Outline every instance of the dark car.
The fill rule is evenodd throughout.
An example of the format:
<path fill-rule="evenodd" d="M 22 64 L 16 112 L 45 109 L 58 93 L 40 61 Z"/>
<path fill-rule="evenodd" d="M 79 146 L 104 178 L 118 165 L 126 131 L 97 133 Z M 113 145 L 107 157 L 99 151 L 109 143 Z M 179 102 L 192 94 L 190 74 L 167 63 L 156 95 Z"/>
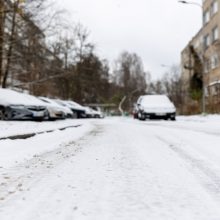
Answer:
<path fill-rule="evenodd" d="M 47 115 L 47 110 L 46 108 L 41 101 L 38 102 L 34 97 L 26 94 L 7 89 L 0 89 L 0 119 L 3 120 L 43 120 Z"/>

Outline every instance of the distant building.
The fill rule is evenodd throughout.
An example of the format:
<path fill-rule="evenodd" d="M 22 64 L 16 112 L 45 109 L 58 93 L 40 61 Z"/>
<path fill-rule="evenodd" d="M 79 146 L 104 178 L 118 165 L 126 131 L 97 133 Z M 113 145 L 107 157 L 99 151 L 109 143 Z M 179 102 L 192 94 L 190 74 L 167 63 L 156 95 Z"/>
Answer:
<path fill-rule="evenodd" d="M 205 96 L 205 105 L 207 111 L 216 112 L 220 112 L 220 39 L 219 41 L 220 33 L 220 0 L 203 0 L 203 26 L 199 31 L 188 44 L 184 49 L 181 54 L 182 72 L 182 77 L 184 84 L 184 89 L 186 93 L 185 100 L 187 106 L 188 103 L 188 111 L 192 107 L 191 112 L 196 111 L 200 108 L 201 111 L 201 102 L 195 101 L 196 97 L 195 96 L 193 100 L 193 95 L 196 96 L 196 85 L 201 92 L 204 88 Z M 187 109 L 184 111 L 187 112 Z"/>
<path fill-rule="evenodd" d="M 12 87 L 17 87 L 28 90 L 34 93 L 37 93 L 38 87 L 44 85 L 37 85 L 32 82 L 34 82 L 58 73 L 55 70 L 56 65 L 62 66 L 62 62 L 49 50 L 46 44 L 46 37 L 44 33 L 41 29 L 32 19 L 29 15 L 25 14 L 19 6 L 16 10 L 15 22 L 14 31 L 13 26 L 14 6 L 11 0 L 4 0 L 4 8 L 5 14 L 3 28 L 4 26 L 4 31 L 3 64 L 3 70 L 7 69 L 8 61 L 9 49 L 12 44 L 11 57 L 9 71 L 7 79 L 7 86 Z M 48 83 L 46 86 L 48 87 Z"/>

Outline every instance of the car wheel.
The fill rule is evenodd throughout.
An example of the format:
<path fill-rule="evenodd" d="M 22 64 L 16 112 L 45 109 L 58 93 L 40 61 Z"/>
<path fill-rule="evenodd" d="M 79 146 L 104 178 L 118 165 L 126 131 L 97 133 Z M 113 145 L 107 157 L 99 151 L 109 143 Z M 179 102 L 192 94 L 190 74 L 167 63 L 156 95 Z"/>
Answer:
<path fill-rule="evenodd" d="M 5 109 L 1 109 L 0 112 L 0 120 L 10 120 L 10 117 L 8 113 Z"/>
<path fill-rule="evenodd" d="M 0 109 L 0 120 L 4 120 L 4 116 L 3 118 L 4 113 L 3 109 Z"/>
<path fill-rule="evenodd" d="M 76 119 L 80 118 L 79 112 L 78 114 L 76 111 L 73 111 L 73 118 Z"/>
<path fill-rule="evenodd" d="M 142 115 L 140 111 L 138 114 L 138 119 L 143 121 L 146 120 L 145 116 L 143 114 Z"/>

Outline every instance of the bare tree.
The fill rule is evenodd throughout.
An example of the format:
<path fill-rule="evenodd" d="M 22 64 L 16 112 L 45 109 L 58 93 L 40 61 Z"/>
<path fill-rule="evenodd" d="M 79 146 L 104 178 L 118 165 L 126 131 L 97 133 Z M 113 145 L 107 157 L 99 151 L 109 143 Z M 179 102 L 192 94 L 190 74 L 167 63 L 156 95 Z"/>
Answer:
<path fill-rule="evenodd" d="M 5 88 L 6 88 L 6 83 L 9 73 L 11 64 L 12 56 L 13 45 L 15 40 L 14 38 L 15 38 L 16 19 L 16 18 L 19 8 L 20 1 L 18 0 L 13 3 L 12 8 L 10 8 L 11 12 L 8 13 L 12 13 L 12 17 L 10 34 L 8 42 L 8 50 L 6 54 L 6 65 L 2 79 L 2 87 Z"/>
<path fill-rule="evenodd" d="M 127 96 L 131 99 L 127 99 L 127 103 L 124 104 L 129 108 L 130 108 L 132 102 L 136 99 L 138 95 L 143 94 L 146 92 L 147 83 L 146 82 L 146 74 L 143 68 L 142 60 L 141 59 L 138 55 L 134 53 L 130 53 L 125 51 L 126 52 L 121 53 L 118 59 L 116 60 L 115 65 L 113 72 L 114 76 L 114 83 L 118 85 L 121 89 L 120 94 L 122 91 L 123 96 Z M 132 97 L 131 98 L 129 94 L 133 94 Z M 135 91 L 135 94 L 132 93 Z"/>
<path fill-rule="evenodd" d="M 4 13 L 5 15 L 4 10 L 4 0 L 0 0 L 0 86 L 1 84 L 2 77 L 3 71 L 3 56 L 4 40 Z"/>
<path fill-rule="evenodd" d="M 187 94 L 184 94 L 183 88 L 183 84 L 179 65 L 173 65 L 163 77 L 162 80 L 162 82 L 164 86 L 165 92 L 170 98 L 174 103 L 180 113 L 184 112 L 183 111 L 183 104 L 184 96 Z"/>
<path fill-rule="evenodd" d="M 9 77 L 17 80 L 26 79 L 29 81 L 34 81 L 40 78 L 44 75 L 44 71 L 40 71 L 46 68 L 46 62 L 48 51 L 45 41 L 45 30 L 52 26 L 52 21 L 58 13 L 51 15 L 48 14 L 49 1 L 45 0 L 26 0 L 24 5 L 23 0 L 5 0 L 3 6 L 1 3 L 2 12 L 0 17 L 1 24 L 0 37 L 1 35 L 0 46 L 1 51 L 0 56 L 0 81 L 2 87 L 7 87 Z"/>
<path fill-rule="evenodd" d="M 148 93 L 153 94 L 165 94 L 169 96 L 169 97 L 174 103 L 177 108 L 177 111 L 180 113 L 184 112 L 183 111 L 183 106 L 184 96 L 186 95 L 183 90 L 183 83 L 181 77 L 180 69 L 179 65 L 172 65 L 163 76 L 162 78 L 156 80 L 151 82 L 148 88 Z"/>

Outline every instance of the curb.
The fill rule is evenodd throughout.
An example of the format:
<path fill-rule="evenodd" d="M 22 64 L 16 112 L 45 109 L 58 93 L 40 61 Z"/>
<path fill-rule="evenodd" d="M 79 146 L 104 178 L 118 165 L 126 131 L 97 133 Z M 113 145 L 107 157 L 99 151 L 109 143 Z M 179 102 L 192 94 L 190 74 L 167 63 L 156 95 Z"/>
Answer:
<path fill-rule="evenodd" d="M 76 128 L 82 126 L 81 124 L 77 125 L 69 126 L 53 129 L 54 130 L 48 130 L 34 133 L 30 133 L 18 135 L 14 135 L 0 138 L 0 142 L 2 140 L 9 140 L 7 139 L 12 140 L 23 139 L 27 139 L 33 137 L 37 135 L 48 133 L 51 133 L 58 130 L 62 131 L 67 129 L 70 128 Z"/>

